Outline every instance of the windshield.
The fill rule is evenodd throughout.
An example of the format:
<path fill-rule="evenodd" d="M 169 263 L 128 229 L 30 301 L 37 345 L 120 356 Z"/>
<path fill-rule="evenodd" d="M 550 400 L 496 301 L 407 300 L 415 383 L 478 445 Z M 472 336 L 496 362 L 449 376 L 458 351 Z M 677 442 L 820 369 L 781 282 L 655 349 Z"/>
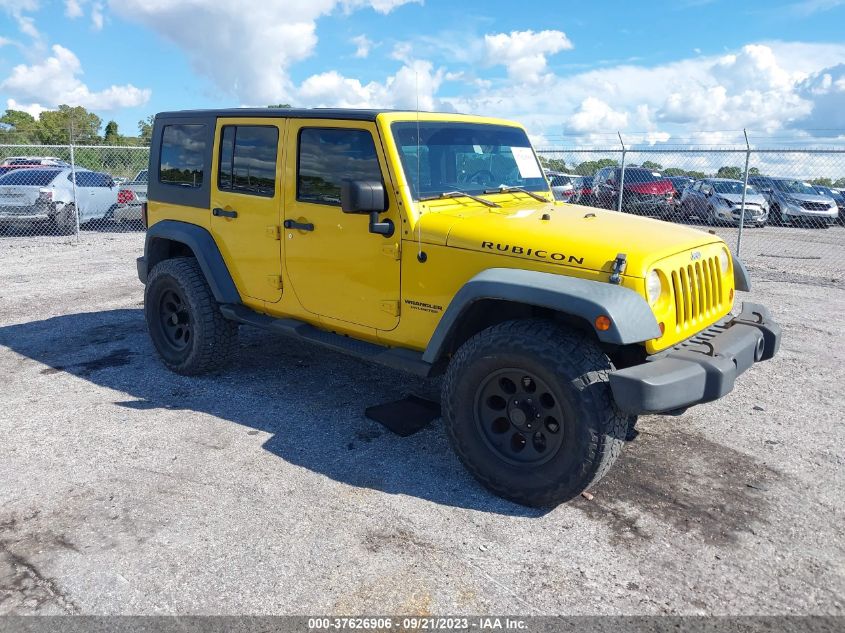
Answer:
<path fill-rule="evenodd" d="M 818 193 L 825 196 L 830 197 L 837 201 L 843 199 L 843 195 L 839 192 L 824 186 L 816 185 L 814 187 Z"/>
<path fill-rule="evenodd" d="M 654 182 L 666 180 L 660 173 L 645 169 L 632 169 L 630 168 L 625 170 L 625 179 L 626 183 L 631 183 L 633 184 Z"/>
<path fill-rule="evenodd" d="M 743 183 L 738 181 L 716 181 L 712 183 L 715 192 L 723 194 L 734 194 L 741 195 L 742 191 Z M 749 184 L 746 190 L 746 195 L 757 195 L 758 193 L 755 188 Z"/>
<path fill-rule="evenodd" d="M 430 197 L 457 190 L 477 194 L 497 187 L 520 187 L 530 191 L 548 191 L 548 185 L 525 132 L 521 129 L 505 126 L 469 123 L 427 122 L 398 122 L 391 126 L 405 174 L 415 199 Z"/>
<path fill-rule="evenodd" d="M 19 169 L 7 173 L 0 178 L 0 185 L 15 185 L 44 186 L 50 183 L 61 171 L 46 169 Z"/>
<path fill-rule="evenodd" d="M 799 180 L 774 180 L 773 182 L 775 187 L 779 190 L 786 193 L 818 195 L 816 191 L 809 184 Z"/>

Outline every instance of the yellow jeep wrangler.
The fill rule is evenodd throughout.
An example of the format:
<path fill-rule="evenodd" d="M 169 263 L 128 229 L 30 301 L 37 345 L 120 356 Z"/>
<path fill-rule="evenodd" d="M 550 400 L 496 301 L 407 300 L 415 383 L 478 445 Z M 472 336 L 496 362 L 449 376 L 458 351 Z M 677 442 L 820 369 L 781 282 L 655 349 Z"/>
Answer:
<path fill-rule="evenodd" d="M 523 127 L 505 120 L 451 114 L 357 110 L 236 109 L 161 113 L 156 116 L 150 157 L 145 254 L 138 261 L 138 274 L 145 287 L 145 315 L 151 339 L 166 366 L 183 375 L 221 369 L 232 358 L 239 324 L 254 325 L 423 376 L 442 375 L 442 412 L 451 443 L 468 470 L 494 493 L 527 505 L 548 505 L 569 499 L 593 485 L 611 466 L 638 414 L 673 412 L 726 395 L 741 372 L 778 352 L 780 329 L 763 306 L 747 303 L 732 317 L 736 290 L 749 291 L 748 273 L 719 237 L 689 227 L 556 201 Z"/>

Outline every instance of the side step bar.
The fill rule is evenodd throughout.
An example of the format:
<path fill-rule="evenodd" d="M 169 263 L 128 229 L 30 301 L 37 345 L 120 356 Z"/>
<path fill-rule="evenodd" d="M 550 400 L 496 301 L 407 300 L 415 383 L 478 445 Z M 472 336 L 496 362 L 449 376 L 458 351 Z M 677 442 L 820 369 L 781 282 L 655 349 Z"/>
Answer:
<path fill-rule="evenodd" d="M 227 319 L 303 340 L 371 362 L 424 377 L 431 375 L 432 365 L 422 360 L 422 353 L 400 348 L 391 348 L 351 338 L 319 329 L 309 324 L 293 319 L 271 317 L 254 311 L 242 305 L 234 304 L 222 304 L 220 308 L 223 315 Z"/>

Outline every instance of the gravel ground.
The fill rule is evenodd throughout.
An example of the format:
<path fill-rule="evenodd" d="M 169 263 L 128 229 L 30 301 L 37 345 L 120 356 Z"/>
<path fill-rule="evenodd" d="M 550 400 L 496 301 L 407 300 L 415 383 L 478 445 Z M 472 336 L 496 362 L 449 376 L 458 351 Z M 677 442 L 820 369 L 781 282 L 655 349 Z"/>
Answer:
<path fill-rule="evenodd" d="M 680 418 L 645 416 L 617 465 L 593 494 L 550 511 L 531 510 L 494 498 L 468 477 L 450 450 L 438 421 L 411 437 L 399 438 L 363 416 L 363 409 L 406 393 L 432 393 L 437 385 L 244 327 L 236 365 L 217 377 L 187 378 L 171 375 L 157 362 L 143 326 L 141 288 L 133 262 L 143 247 L 141 233 L 87 233 L 77 246 L 50 239 L 0 238 L 0 482 L 0 613 L 189 614 L 381 613 L 386 614 L 843 614 L 845 607 L 843 379 L 845 375 L 845 290 L 841 267 L 843 230 L 766 229 L 745 233 L 755 289 L 749 298 L 769 305 L 785 329 L 781 355 L 746 374 L 735 392 L 721 401 L 694 408 Z M 803 259 L 804 249 L 825 259 Z"/>

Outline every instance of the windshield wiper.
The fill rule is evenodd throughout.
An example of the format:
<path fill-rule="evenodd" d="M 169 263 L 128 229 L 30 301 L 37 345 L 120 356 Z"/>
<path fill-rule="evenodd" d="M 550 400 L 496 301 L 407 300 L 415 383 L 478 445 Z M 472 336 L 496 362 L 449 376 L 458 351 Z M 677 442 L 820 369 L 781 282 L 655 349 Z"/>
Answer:
<path fill-rule="evenodd" d="M 497 193 L 518 192 L 526 194 L 539 201 L 544 202 L 549 202 L 549 200 L 538 194 L 518 186 L 506 186 L 504 185 L 496 189 L 483 190 L 485 194 Z"/>
<path fill-rule="evenodd" d="M 498 208 L 502 205 L 496 203 L 468 193 L 460 191 L 448 191 L 435 195 L 418 198 L 421 201 L 461 197 L 467 197 L 475 201 L 490 207 Z"/>

